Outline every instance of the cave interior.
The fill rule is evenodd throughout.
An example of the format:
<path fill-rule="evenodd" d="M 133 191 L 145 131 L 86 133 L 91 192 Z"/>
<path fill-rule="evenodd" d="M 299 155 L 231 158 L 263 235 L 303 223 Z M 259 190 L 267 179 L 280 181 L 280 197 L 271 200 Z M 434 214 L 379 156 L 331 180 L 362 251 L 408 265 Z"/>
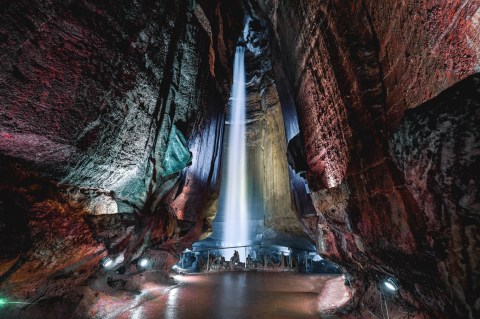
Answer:
<path fill-rule="evenodd" d="M 263 318 L 480 318 L 480 1 L 378 0 L 345 1 L 335 0 L 116 0 L 47 0 L 43 1 L 5 0 L 0 5 L 0 318 L 245 318 Z M 228 158 L 234 73 L 232 66 L 238 46 L 244 48 L 245 84 L 246 193 L 248 241 L 233 248 L 222 242 L 226 235 Z M 252 292 L 270 287 L 273 294 L 255 299 Z M 225 303 L 214 293 L 225 286 Z M 277 292 L 286 287 L 292 291 L 291 299 Z M 225 253 L 234 249 L 241 252 L 238 260 Z"/>

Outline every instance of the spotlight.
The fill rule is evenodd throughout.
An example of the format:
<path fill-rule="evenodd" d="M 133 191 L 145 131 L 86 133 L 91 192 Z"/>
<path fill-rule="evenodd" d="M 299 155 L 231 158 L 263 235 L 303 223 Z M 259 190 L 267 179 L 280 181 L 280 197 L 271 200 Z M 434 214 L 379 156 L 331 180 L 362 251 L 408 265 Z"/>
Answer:
<path fill-rule="evenodd" d="M 108 257 L 104 259 L 103 263 L 102 263 L 104 268 L 108 269 L 112 267 L 114 264 L 114 263 L 111 258 L 108 258 Z"/>
<path fill-rule="evenodd" d="M 139 262 L 139 266 L 145 268 L 148 264 L 148 259 L 144 258 L 142 258 Z"/>
<path fill-rule="evenodd" d="M 124 260 L 124 254 L 122 253 L 116 257 L 115 262 L 117 264 L 119 264 L 123 262 Z"/>
<path fill-rule="evenodd" d="M 7 304 L 7 300 L 3 298 L 0 298 L 0 307 L 1 307 Z"/>
<path fill-rule="evenodd" d="M 395 279 L 391 278 L 390 278 L 385 281 L 384 282 L 384 286 L 390 291 L 397 291 L 399 288 L 398 284 Z"/>

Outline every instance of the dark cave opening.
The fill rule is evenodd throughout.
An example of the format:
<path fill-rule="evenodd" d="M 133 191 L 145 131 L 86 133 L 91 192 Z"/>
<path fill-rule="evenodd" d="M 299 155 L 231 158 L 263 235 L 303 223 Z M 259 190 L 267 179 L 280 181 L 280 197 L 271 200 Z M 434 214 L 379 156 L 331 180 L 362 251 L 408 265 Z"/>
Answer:
<path fill-rule="evenodd" d="M 10 243 L 2 247 L 2 255 L 7 258 L 16 256 L 28 250 L 31 246 L 31 241 L 28 235 L 28 208 L 23 207 L 22 200 L 17 198 L 15 192 L 10 192 L 5 191 L 0 198 L 0 231 L 1 236 L 0 240 L 4 243 Z M 15 211 L 15 215 L 11 213 Z"/>

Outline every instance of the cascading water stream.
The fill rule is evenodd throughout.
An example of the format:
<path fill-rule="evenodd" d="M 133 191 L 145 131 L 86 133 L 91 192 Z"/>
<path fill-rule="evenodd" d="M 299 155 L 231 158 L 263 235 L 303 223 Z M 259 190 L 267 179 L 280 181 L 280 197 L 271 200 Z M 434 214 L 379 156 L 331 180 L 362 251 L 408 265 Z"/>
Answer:
<path fill-rule="evenodd" d="M 233 81 L 232 93 L 230 101 L 230 115 L 229 136 L 227 152 L 227 173 L 223 180 L 226 184 L 225 217 L 223 242 L 225 246 L 229 246 L 244 245 L 248 243 L 248 229 L 247 224 L 248 218 L 247 195 L 246 184 L 247 186 L 246 157 L 246 109 L 245 105 L 246 95 L 245 84 L 244 47 L 237 46 L 234 62 Z"/>

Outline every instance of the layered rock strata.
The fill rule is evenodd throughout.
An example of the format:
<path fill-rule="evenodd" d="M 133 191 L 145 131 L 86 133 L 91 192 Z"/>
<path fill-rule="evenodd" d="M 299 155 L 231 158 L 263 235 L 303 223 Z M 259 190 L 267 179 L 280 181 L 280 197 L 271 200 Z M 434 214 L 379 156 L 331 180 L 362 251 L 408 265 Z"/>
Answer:
<path fill-rule="evenodd" d="M 480 41 L 478 20 L 479 8 L 478 1 L 462 1 L 450 3 L 360 1 L 352 5 L 332 0 L 320 3 L 308 1 L 287 2 L 267 1 L 252 2 L 270 20 L 274 42 L 278 45 L 278 78 L 286 80 L 297 109 L 307 165 L 307 178 L 313 191 L 311 197 L 316 213 L 303 219 L 322 254 L 341 264 L 354 275 L 376 286 L 389 277 L 395 277 L 403 284 L 401 293 L 392 298 L 409 312 L 424 312 L 433 317 L 457 316 L 473 318 L 478 315 L 478 293 L 474 294 L 469 278 L 474 278 L 478 272 L 475 258 L 470 257 L 478 246 L 475 236 L 469 235 L 479 222 L 474 218 L 465 223 L 455 221 L 465 215 L 476 216 L 476 196 L 468 195 L 476 193 L 477 175 L 454 191 L 449 180 L 461 179 L 462 167 L 473 165 L 478 146 L 478 130 L 472 129 L 479 117 L 472 109 L 458 114 L 450 110 L 424 112 L 422 121 L 436 123 L 435 117 L 456 118 L 455 123 L 467 115 L 469 124 L 452 126 L 451 141 L 433 138 L 436 147 L 430 147 L 429 158 L 444 158 L 452 169 L 442 169 L 442 165 L 427 164 L 427 160 L 413 163 L 411 157 L 429 144 L 428 138 L 437 135 L 435 125 L 412 129 L 403 118 L 405 111 L 426 102 L 450 86 L 478 70 Z M 412 176 L 425 170 L 440 179 L 441 185 L 429 183 Z M 465 196 L 462 211 L 451 203 L 447 214 L 443 202 L 454 203 Z M 446 94 L 422 108 L 432 108 L 450 98 Z M 406 133 L 427 138 L 422 142 L 406 138 Z M 399 139 L 404 134 L 402 142 L 389 149 L 391 139 Z M 460 96 L 477 88 L 468 85 Z M 453 222 L 443 222 L 445 214 L 453 217 Z M 457 107 L 468 103 L 458 100 Z M 470 154 L 468 161 L 460 154 Z M 438 278 L 444 278 L 442 284 L 438 286 Z M 455 279 L 446 280 L 447 273 Z"/>
<path fill-rule="evenodd" d="M 215 213 L 215 201 L 218 192 L 221 150 L 226 104 L 229 93 L 232 54 L 243 20 L 243 10 L 239 2 L 224 4 L 219 1 L 102 2 L 80 1 L 67 2 L 53 1 L 33 3 L 26 1 L 10 1 L 2 5 L 0 37 L 1 56 L 0 99 L 1 210 L 0 223 L 2 232 L 0 287 L 3 293 L 25 300 L 38 300 L 55 298 L 76 299 L 71 287 L 83 282 L 100 267 L 100 259 L 108 255 L 126 265 L 140 256 L 145 248 L 156 249 L 161 261 L 157 268 L 168 270 L 179 253 L 206 232 Z"/>
<path fill-rule="evenodd" d="M 290 192 L 290 185 L 287 160 L 285 156 L 287 152 L 286 135 L 282 110 L 272 71 L 269 35 L 267 21 L 250 16 L 249 21 L 243 33 L 247 53 L 245 57 L 247 82 L 247 144 L 247 153 L 251 179 L 249 192 L 252 196 L 255 207 L 252 207 L 252 211 L 260 211 L 263 225 L 262 238 L 264 243 L 272 242 L 281 243 L 283 239 L 286 246 L 292 240 L 290 244 L 302 241 L 303 231 L 293 208 Z"/>

